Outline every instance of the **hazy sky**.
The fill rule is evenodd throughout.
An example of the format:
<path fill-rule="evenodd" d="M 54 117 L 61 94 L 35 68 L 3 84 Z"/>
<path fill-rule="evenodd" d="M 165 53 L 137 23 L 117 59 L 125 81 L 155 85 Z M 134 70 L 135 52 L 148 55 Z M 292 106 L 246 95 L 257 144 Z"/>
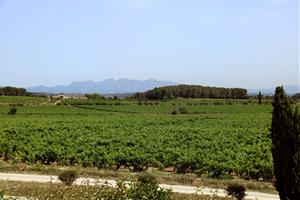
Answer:
<path fill-rule="evenodd" d="M 0 0 L 0 85 L 28 86 L 41 85 L 51 86 L 59 84 L 67 84 L 73 81 L 84 80 L 91 80 L 98 81 L 109 78 L 125 78 L 142 80 L 150 78 L 196 84 L 236 87 L 259 88 L 290 84 L 299 84 L 299 9 L 298 0 L 165 0 Z"/>

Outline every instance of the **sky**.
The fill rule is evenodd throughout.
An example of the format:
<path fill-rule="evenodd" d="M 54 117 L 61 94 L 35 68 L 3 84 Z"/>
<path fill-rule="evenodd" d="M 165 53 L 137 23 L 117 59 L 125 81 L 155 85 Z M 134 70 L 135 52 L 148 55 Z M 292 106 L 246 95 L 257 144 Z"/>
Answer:
<path fill-rule="evenodd" d="M 278 85 L 299 85 L 299 4 L 297 0 L 147 0 L 0 0 L 0 86 L 9 85 L 23 87 L 42 85 L 48 86 L 65 85 L 75 81 L 81 81 L 90 80 L 99 81 L 110 78 L 125 78 L 143 80 L 151 78 L 159 80 L 174 81 L 180 83 L 216 86 L 254 88 L 263 88 L 274 87 Z"/>

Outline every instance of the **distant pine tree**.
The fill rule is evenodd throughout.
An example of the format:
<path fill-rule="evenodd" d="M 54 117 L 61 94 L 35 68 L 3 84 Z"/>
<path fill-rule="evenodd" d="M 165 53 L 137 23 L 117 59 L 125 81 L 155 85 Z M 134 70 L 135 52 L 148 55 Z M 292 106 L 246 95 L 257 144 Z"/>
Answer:
<path fill-rule="evenodd" d="M 285 200 L 299 200 L 300 198 L 300 131 L 300 119 L 298 113 L 293 110 L 287 97 L 282 87 L 277 87 L 275 93 L 273 105 L 273 111 L 271 132 L 272 142 L 273 144 L 272 149 L 274 168 L 275 182 L 275 186 L 280 195 L 280 199 Z"/>

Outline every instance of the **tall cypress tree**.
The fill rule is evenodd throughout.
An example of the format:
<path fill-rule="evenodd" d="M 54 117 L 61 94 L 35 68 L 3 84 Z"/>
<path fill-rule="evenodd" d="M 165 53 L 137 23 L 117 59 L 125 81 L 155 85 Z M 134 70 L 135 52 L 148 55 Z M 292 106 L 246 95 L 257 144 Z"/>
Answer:
<path fill-rule="evenodd" d="M 258 98 L 259 104 L 263 103 L 262 102 L 262 96 L 261 91 L 259 91 Z"/>
<path fill-rule="evenodd" d="M 299 138 L 300 132 L 300 121 L 298 113 L 294 112 L 286 95 L 282 87 L 277 87 L 275 93 L 273 105 L 273 112 L 271 132 L 272 142 L 273 144 L 272 149 L 274 168 L 275 182 L 275 186 L 280 195 L 280 199 L 285 200 L 300 200 L 300 142 Z"/>

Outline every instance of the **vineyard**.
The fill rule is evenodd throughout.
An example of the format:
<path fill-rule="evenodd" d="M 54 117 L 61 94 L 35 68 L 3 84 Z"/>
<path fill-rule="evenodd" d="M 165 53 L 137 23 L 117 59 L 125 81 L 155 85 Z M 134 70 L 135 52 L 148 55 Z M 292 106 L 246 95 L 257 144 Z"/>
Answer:
<path fill-rule="evenodd" d="M 168 167 L 179 173 L 185 173 L 190 172 L 214 178 L 226 178 L 233 174 L 241 177 L 267 180 L 273 178 L 273 172 L 271 148 L 271 142 L 269 135 L 272 108 L 269 102 L 259 105 L 248 100 L 226 100 L 176 99 L 178 100 L 144 102 L 129 100 L 96 100 L 92 101 L 84 100 L 66 100 L 55 106 L 47 103 L 38 105 L 25 105 L 17 107 L 17 113 L 13 115 L 7 115 L 10 108 L 8 104 L 0 104 L 0 155 L 3 160 L 30 164 L 35 163 L 65 165 L 78 165 L 85 167 L 110 168 L 114 169 L 127 168 L 133 171 L 142 171 L 150 167 L 155 167 L 162 170 Z M 173 111 L 184 107 L 185 113 Z M 23 104 L 26 97 L 22 97 Z M 13 103 L 17 103 L 14 98 Z M 43 102 L 47 100 L 37 100 Z"/>

